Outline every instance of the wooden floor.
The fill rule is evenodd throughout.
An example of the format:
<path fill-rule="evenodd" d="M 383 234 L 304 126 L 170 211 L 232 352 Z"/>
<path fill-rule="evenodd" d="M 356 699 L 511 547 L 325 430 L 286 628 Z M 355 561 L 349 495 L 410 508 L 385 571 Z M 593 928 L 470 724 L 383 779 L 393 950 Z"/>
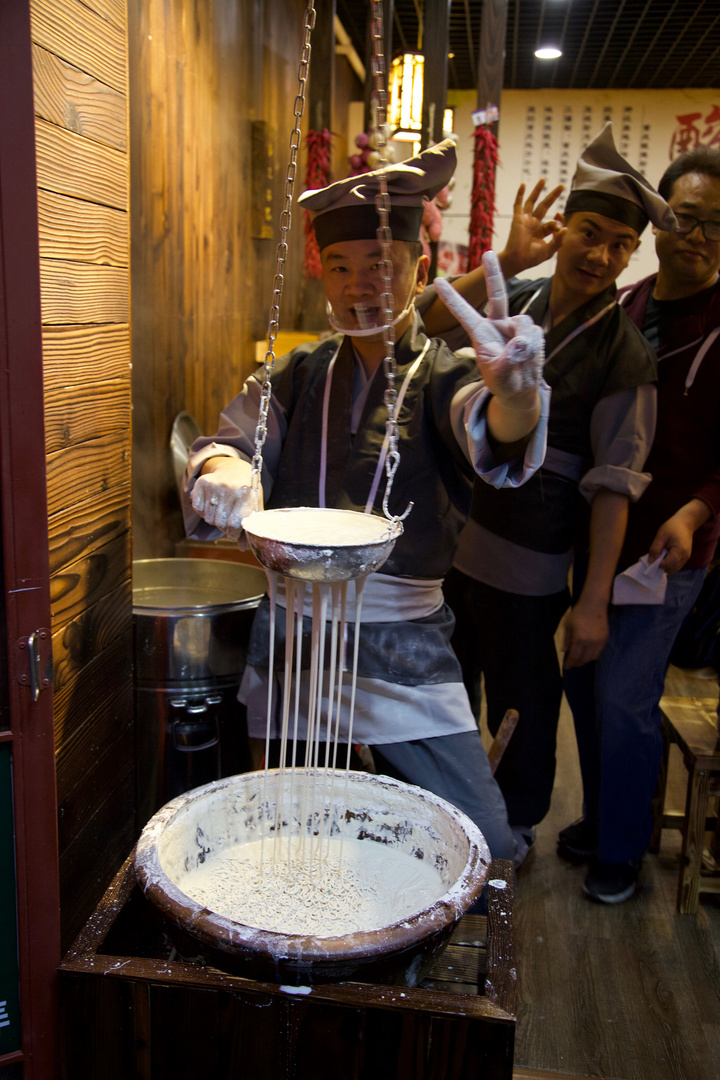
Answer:
<path fill-rule="evenodd" d="M 680 834 L 665 832 L 659 856 L 645 856 L 638 895 L 622 905 L 609 906 L 591 903 L 580 890 L 586 868 L 571 865 L 556 857 L 556 832 L 580 816 L 582 791 L 570 712 L 563 702 L 559 739 L 557 776 L 550 813 L 538 829 L 537 842 L 518 875 L 515 915 L 520 1004 L 515 1053 L 516 1076 L 527 1080 L 548 1073 L 619 1080 L 718 1080 L 720 1076 L 720 896 L 702 896 L 697 916 L 678 915 L 675 910 Z M 682 695 L 715 696 L 717 685 L 671 668 L 665 691 Z M 668 804 L 678 809 L 684 806 L 685 772 L 678 754 L 671 762 Z"/>

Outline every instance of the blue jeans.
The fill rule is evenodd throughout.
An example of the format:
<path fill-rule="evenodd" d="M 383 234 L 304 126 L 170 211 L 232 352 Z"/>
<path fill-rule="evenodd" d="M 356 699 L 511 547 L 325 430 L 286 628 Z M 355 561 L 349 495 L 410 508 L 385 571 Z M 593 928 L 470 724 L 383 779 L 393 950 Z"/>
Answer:
<path fill-rule="evenodd" d="M 423 788 L 448 801 L 468 816 L 480 829 L 494 858 L 512 860 L 515 853 L 515 844 L 508 822 L 506 807 L 499 787 L 492 774 L 491 767 L 478 730 L 401 743 L 372 745 L 371 749 L 378 772 Z"/>
<path fill-rule="evenodd" d="M 564 672 L 565 692 L 573 714 L 583 779 L 585 819 L 599 830 L 598 858 L 603 862 L 620 863 L 644 856 L 653 830 L 652 804 L 661 764 L 663 747 L 659 701 L 663 693 L 670 654 L 678 630 L 697 599 L 707 572 L 705 568 L 686 570 L 668 576 L 664 605 L 609 605 L 609 639 L 597 662 Z"/>

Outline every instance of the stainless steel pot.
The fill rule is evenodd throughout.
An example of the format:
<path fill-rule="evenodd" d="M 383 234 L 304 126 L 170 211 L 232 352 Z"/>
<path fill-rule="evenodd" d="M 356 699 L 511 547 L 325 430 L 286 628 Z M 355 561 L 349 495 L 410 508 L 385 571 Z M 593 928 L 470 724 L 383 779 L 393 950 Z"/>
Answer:
<path fill-rule="evenodd" d="M 197 558 L 193 559 L 154 559 L 135 561 L 133 565 L 133 610 L 135 630 L 136 681 L 143 683 L 181 683 L 234 678 L 244 670 L 247 640 L 254 613 L 267 585 L 266 575 L 262 569 L 225 560 Z"/>
<path fill-rule="evenodd" d="M 225 559 L 144 559 L 133 564 L 133 610 L 135 657 L 136 805 L 139 829 L 165 802 L 194 787 L 253 768 L 244 708 L 237 700 L 253 618 L 267 583 L 264 570 Z"/>

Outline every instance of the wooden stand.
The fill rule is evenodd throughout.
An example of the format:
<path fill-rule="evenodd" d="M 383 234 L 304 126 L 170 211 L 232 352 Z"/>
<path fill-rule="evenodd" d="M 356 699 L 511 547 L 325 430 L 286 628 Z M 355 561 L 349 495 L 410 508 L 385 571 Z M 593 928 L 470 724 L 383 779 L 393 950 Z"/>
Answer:
<path fill-rule="evenodd" d="M 683 842 L 676 909 L 681 913 L 696 914 L 700 893 L 720 893 L 720 869 L 717 844 L 719 814 L 709 815 L 709 801 L 720 796 L 720 737 L 716 712 L 718 704 L 717 698 L 693 698 L 664 696 L 660 702 L 665 743 L 664 758 L 655 807 L 655 824 L 650 850 L 658 852 L 661 830 L 665 828 L 676 828 L 682 832 Z M 666 812 L 664 806 L 669 746 L 674 743 L 680 747 L 688 774 L 688 781 L 685 812 Z M 715 832 L 714 852 L 705 849 L 705 836 L 710 830 Z"/>
<path fill-rule="evenodd" d="M 132 852 L 59 968 L 60 1023 L 63 1034 L 60 1080 L 191 1080 L 283 1080 L 291 1077 L 295 1080 L 432 1080 L 512 1080 L 516 981 L 512 930 L 513 864 L 496 860 L 491 866 L 488 917 L 465 916 L 429 976 L 419 988 L 348 983 L 291 988 L 234 977 L 198 962 L 178 961 L 157 913 L 135 884 Z"/>

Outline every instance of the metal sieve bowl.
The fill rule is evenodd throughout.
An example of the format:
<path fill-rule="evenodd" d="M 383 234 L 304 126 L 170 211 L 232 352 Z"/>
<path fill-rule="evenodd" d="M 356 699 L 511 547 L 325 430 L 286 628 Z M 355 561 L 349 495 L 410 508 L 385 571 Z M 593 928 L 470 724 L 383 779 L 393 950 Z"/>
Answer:
<path fill-rule="evenodd" d="M 311 582 L 330 583 L 357 579 L 378 570 L 387 559 L 404 528 L 400 522 L 350 510 L 299 507 L 259 511 L 248 516 L 242 523 L 250 546 L 261 565 L 282 575 Z M 305 524 L 312 523 L 311 539 L 293 539 L 293 517 Z"/>

